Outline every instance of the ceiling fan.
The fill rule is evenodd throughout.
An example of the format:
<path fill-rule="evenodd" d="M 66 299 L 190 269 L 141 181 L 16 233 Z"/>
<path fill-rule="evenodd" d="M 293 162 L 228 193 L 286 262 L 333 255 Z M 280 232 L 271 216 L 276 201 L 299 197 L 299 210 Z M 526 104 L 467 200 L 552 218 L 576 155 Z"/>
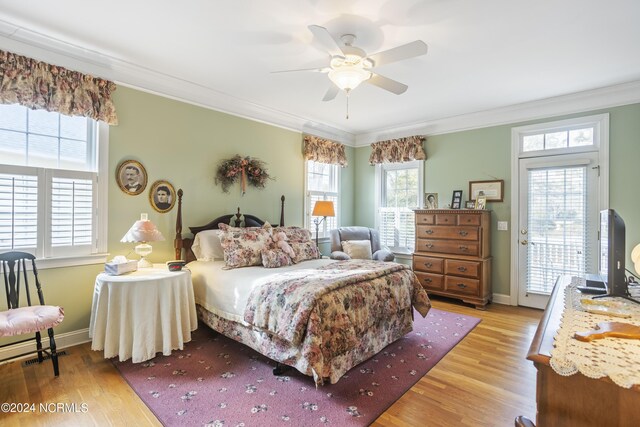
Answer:
<path fill-rule="evenodd" d="M 353 45 L 356 40 L 356 36 L 352 34 L 341 35 L 339 43 L 324 27 L 316 25 L 308 25 L 309 29 L 319 41 L 327 48 L 330 55 L 330 62 L 327 67 L 306 69 L 276 71 L 281 72 L 310 71 L 326 73 L 333 84 L 328 89 L 322 101 L 329 101 L 335 98 L 339 90 L 344 90 L 349 95 L 350 91 L 356 88 L 360 83 L 365 82 L 399 95 L 405 92 L 408 86 L 389 78 L 383 76 L 372 71 L 373 68 L 390 63 L 426 54 L 428 49 L 427 44 L 419 40 L 384 51 L 369 55 L 363 50 Z"/>

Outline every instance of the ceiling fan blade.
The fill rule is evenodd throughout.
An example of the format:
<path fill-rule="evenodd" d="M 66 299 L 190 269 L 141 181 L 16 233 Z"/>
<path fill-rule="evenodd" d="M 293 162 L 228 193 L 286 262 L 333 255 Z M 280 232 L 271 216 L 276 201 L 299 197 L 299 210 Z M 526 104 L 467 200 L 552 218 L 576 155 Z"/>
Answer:
<path fill-rule="evenodd" d="M 333 84 L 330 84 L 330 85 L 322 100 L 324 102 L 333 100 L 339 92 L 339 88 Z"/>
<path fill-rule="evenodd" d="M 378 74 L 372 73 L 372 77 L 364 82 L 374 85 L 398 95 L 404 93 L 408 88 L 408 86 L 389 78 L 382 76 Z"/>
<path fill-rule="evenodd" d="M 416 40 L 416 41 L 368 56 L 368 58 L 374 61 L 374 67 L 422 55 L 426 54 L 428 50 L 427 44 L 420 40 Z"/>
<path fill-rule="evenodd" d="M 317 68 L 316 66 L 316 68 L 296 69 L 286 70 L 272 71 L 269 73 L 282 73 L 297 72 L 302 71 L 319 72 L 326 73 L 331 69 L 327 67 Z"/>
<path fill-rule="evenodd" d="M 331 56 L 344 55 L 343 51 L 339 44 L 328 31 L 325 27 L 320 26 L 316 25 L 309 25 L 308 28 L 313 34 L 316 39 L 327 48 Z"/>

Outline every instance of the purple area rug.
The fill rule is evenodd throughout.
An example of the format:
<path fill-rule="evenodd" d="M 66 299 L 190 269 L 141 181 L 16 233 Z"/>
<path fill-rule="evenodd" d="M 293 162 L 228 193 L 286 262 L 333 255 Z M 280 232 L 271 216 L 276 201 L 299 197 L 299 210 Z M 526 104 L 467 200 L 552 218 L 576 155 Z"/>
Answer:
<path fill-rule="evenodd" d="M 432 309 L 426 319 L 415 313 L 414 331 L 384 349 L 375 356 L 352 369 L 335 384 L 327 384 L 316 388 L 312 379 L 291 368 L 278 378 L 271 373 L 275 363 L 245 346 L 214 332 L 201 324 L 183 351 L 174 351 L 171 356 L 159 356 L 145 363 L 134 364 L 129 361 L 121 363 L 114 359 L 114 364 L 134 390 L 165 426 L 313 426 L 317 425 L 356 426 L 368 425 L 378 417 L 434 366 L 480 322 L 478 318 Z"/>

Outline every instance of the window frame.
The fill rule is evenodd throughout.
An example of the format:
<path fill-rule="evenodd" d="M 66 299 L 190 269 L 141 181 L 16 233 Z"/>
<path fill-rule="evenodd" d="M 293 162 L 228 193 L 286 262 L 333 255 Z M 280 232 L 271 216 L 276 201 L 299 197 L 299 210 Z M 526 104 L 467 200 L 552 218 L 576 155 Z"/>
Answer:
<path fill-rule="evenodd" d="M 380 218 L 381 209 L 384 198 L 386 195 L 386 187 L 384 179 L 383 181 L 384 172 L 392 170 L 396 170 L 413 169 L 417 167 L 418 171 L 418 206 L 415 207 L 418 208 L 424 204 L 424 160 L 412 160 L 414 161 L 395 163 L 380 163 L 375 166 L 375 204 L 376 208 L 375 221 L 375 228 L 380 232 L 381 223 Z M 388 247 L 397 257 L 410 259 L 414 249 L 406 247 Z"/>
<path fill-rule="evenodd" d="M 94 144 L 90 144 L 87 151 L 87 156 L 91 156 L 94 160 L 92 165 L 93 171 L 88 171 L 61 169 L 48 167 L 1 164 L 2 172 L 14 174 L 34 175 L 38 177 L 38 226 L 37 245 L 35 249 L 30 250 L 35 256 L 40 269 L 54 268 L 105 263 L 107 258 L 108 218 L 108 181 L 107 177 L 109 166 L 108 162 L 109 144 L 109 125 L 101 121 L 95 121 L 93 126 L 88 126 L 88 137 L 94 139 Z M 51 227 L 51 184 L 53 177 L 73 177 L 74 175 L 83 179 L 90 178 L 94 183 L 93 201 L 92 201 L 94 213 L 92 218 L 93 240 L 89 245 L 56 249 L 51 246 L 51 236 L 46 234 Z"/>
<path fill-rule="evenodd" d="M 304 165 L 304 227 L 311 231 L 313 239 L 315 236 L 315 225 L 312 220 L 312 214 L 313 207 L 311 201 L 311 195 L 323 195 L 322 200 L 326 200 L 327 194 L 334 197 L 338 200 L 335 207 L 335 216 L 336 228 L 341 226 L 340 218 L 341 218 L 340 212 L 341 202 L 340 196 L 341 176 L 340 170 L 342 166 L 335 164 L 325 164 L 333 169 L 336 192 L 326 191 L 309 190 L 309 163 L 313 160 L 305 160 Z M 330 236 L 327 219 L 320 226 L 318 236 L 318 243 L 330 241 Z"/>

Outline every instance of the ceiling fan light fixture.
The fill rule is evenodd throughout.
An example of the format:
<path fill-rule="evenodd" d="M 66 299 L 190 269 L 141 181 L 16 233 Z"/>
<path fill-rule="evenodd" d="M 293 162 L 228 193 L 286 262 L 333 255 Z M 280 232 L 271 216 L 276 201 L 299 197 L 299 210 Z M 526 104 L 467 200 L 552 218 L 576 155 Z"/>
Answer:
<path fill-rule="evenodd" d="M 371 72 L 365 70 L 360 67 L 348 66 L 344 66 L 339 68 L 330 70 L 327 77 L 340 89 L 348 92 L 356 88 L 362 82 L 371 78 Z"/>

